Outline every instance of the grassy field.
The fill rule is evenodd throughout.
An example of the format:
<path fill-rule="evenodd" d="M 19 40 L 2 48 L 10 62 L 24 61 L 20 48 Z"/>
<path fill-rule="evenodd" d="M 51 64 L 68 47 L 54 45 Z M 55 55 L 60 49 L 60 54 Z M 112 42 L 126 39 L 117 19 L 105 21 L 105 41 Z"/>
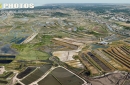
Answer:
<path fill-rule="evenodd" d="M 122 22 L 118 22 L 116 23 L 122 26 L 130 27 L 130 23 Z"/>
<path fill-rule="evenodd" d="M 123 26 L 124 29 L 130 30 L 130 23 L 122 22 L 116 22 L 117 25 Z"/>
<path fill-rule="evenodd" d="M 49 54 L 48 54 L 45 52 L 39 50 L 39 48 L 43 46 L 49 45 L 53 42 L 51 42 L 52 36 L 47 35 L 43 35 L 43 37 L 42 35 L 40 39 L 38 35 L 35 40 L 37 39 L 37 38 L 41 40 L 43 42 L 40 42 L 32 44 L 33 43 L 29 44 L 31 43 L 25 44 L 12 44 L 12 48 L 16 49 L 19 53 L 16 57 L 16 60 L 47 60 L 49 58 Z"/>
<path fill-rule="evenodd" d="M 37 50 L 36 46 L 35 46 L 32 44 L 33 45 L 29 44 L 23 44 L 19 45 L 13 44 L 12 47 L 16 49 L 19 53 L 16 57 L 16 60 L 45 60 L 49 58 L 49 55 L 47 53 L 39 51 L 40 50 Z"/>

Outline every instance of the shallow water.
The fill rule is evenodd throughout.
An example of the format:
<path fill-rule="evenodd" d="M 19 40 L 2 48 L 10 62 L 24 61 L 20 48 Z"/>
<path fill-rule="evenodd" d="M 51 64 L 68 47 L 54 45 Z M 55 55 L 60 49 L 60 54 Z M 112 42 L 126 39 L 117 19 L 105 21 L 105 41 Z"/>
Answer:
<path fill-rule="evenodd" d="M 96 44 L 92 44 L 92 49 L 104 48 L 108 48 L 109 46 L 102 45 Z"/>

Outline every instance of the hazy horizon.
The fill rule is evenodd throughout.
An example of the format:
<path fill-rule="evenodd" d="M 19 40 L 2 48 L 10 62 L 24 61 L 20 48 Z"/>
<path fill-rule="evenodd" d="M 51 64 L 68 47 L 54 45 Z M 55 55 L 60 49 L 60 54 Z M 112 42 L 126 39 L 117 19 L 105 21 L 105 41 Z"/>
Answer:
<path fill-rule="evenodd" d="M 43 0 L 45 1 L 38 0 L 40 1 L 36 0 L 31 1 L 33 0 L 21 0 L 23 1 L 15 0 L 1 0 L 0 3 L 32 3 L 36 5 L 34 6 L 41 6 L 39 5 L 49 4 L 62 3 L 102 3 L 106 4 L 104 3 L 109 4 L 109 3 L 112 4 L 130 4 L 130 1 L 126 0 L 95 0 L 97 1 L 93 0 L 78 0 L 74 1 L 76 0 L 70 0 L 72 1 L 68 0 L 64 1 L 58 0 L 52 0 L 54 1 L 50 0 Z"/>

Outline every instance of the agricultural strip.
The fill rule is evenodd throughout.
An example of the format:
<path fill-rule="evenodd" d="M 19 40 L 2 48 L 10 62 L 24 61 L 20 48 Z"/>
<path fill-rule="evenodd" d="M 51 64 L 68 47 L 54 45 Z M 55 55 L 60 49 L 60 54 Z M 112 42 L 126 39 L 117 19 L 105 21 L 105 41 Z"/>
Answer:
<path fill-rule="evenodd" d="M 113 58 L 120 62 L 122 64 L 126 67 L 127 67 L 127 71 L 130 67 L 130 58 L 128 54 L 129 54 L 129 49 L 123 46 L 119 46 L 121 47 L 112 47 L 105 50 L 102 50 Z"/>
<path fill-rule="evenodd" d="M 79 57 L 80 60 L 89 71 L 90 69 L 91 74 L 94 75 L 99 73 L 97 69 L 96 70 L 96 66 L 95 68 L 91 63 L 91 62 L 88 61 L 86 56 L 83 52 Z"/>
<path fill-rule="evenodd" d="M 103 51 L 94 51 L 98 53 L 96 54 L 98 54 L 108 62 L 112 65 L 117 69 L 122 69 L 122 65 L 112 57 L 111 57 L 102 50 Z M 106 57 L 106 55 L 107 55 L 107 56 Z"/>
<path fill-rule="evenodd" d="M 94 55 L 90 52 L 88 52 L 87 55 L 95 61 L 104 71 L 110 71 L 111 69 L 101 61 Z"/>

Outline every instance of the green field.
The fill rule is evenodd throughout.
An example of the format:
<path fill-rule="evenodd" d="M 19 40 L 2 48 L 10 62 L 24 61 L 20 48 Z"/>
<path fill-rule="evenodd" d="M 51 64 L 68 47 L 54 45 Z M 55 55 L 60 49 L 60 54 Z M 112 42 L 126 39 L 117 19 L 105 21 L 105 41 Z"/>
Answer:
<path fill-rule="evenodd" d="M 22 45 L 13 44 L 12 47 L 16 49 L 19 53 L 20 54 L 16 55 L 16 60 L 45 60 L 49 58 L 49 55 L 47 53 L 39 51 L 40 50 L 37 50 L 36 46 L 29 44 L 20 44 Z"/>

